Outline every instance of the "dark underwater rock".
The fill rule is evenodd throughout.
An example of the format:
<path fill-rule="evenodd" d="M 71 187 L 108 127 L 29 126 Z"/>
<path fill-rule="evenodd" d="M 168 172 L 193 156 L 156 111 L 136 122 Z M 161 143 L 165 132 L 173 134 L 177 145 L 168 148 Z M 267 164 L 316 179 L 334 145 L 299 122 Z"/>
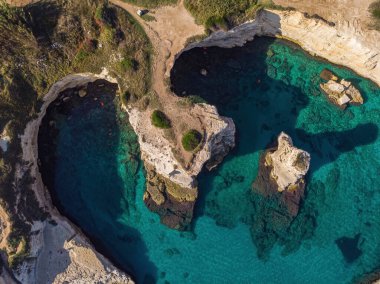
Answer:
<path fill-rule="evenodd" d="M 149 210 L 159 215 L 162 223 L 170 228 L 180 230 L 187 230 L 193 218 L 193 213 L 194 205 L 196 200 L 178 200 L 169 193 L 169 187 L 179 187 L 169 180 L 157 174 L 153 170 L 146 166 L 147 172 L 147 188 L 144 194 L 144 202 Z"/>
<path fill-rule="evenodd" d="M 338 79 L 338 78 L 332 71 L 327 69 L 323 69 L 321 73 L 320 72 L 320 76 L 323 80 L 327 81 L 332 80 L 337 81 Z"/>
<path fill-rule="evenodd" d="M 278 241 L 286 246 L 284 251 L 290 252 L 298 248 L 303 236 L 311 235 L 309 231 L 313 231 L 315 226 L 311 216 L 303 215 L 298 218 L 303 222 L 295 221 L 298 216 L 303 199 L 304 199 L 305 185 L 304 179 L 302 178 L 294 184 L 289 185 L 286 189 L 281 189 L 276 181 L 273 177 L 273 164 L 268 162 L 267 156 L 279 149 L 278 144 L 269 148 L 261 155 L 260 160 L 259 172 L 252 186 L 251 199 L 252 206 L 255 208 L 255 213 L 251 215 L 252 221 L 248 222 L 251 226 L 251 233 L 252 239 L 256 246 L 259 258 L 266 258 L 274 245 Z M 303 224 L 306 227 L 302 228 Z"/>
<path fill-rule="evenodd" d="M 354 238 L 346 237 L 342 237 L 336 240 L 335 242 L 341 251 L 347 263 L 351 263 L 353 262 L 361 256 L 362 252 L 362 251 L 359 247 L 359 242 L 361 234 L 357 234 Z"/>

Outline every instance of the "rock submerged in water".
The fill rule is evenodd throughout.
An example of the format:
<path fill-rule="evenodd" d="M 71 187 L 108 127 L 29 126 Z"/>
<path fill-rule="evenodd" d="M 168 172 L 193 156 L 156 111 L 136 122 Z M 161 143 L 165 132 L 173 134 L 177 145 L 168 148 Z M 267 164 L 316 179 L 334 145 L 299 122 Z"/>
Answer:
<path fill-rule="evenodd" d="M 313 217 L 307 213 L 303 213 L 299 214 L 300 205 L 304 197 L 305 181 L 305 176 L 308 171 L 310 163 L 310 156 L 307 152 L 294 147 L 292 140 L 288 135 L 282 132 L 278 137 L 276 145 L 267 149 L 261 156 L 259 170 L 257 177 L 253 184 L 250 198 L 254 209 L 254 213 L 251 217 L 250 223 L 251 227 L 250 231 L 253 242 L 257 249 L 257 254 L 260 259 L 266 259 L 270 254 L 271 250 L 278 240 L 285 247 L 283 253 L 286 254 L 294 250 L 299 246 L 302 239 L 307 238 L 311 235 L 314 228 L 314 224 Z"/>
<path fill-rule="evenodd" d="M 196 188 L 183 188 L 166 178 L 157 173 L 151 166 L 144 164 L 147 171 L 147 188 L 144 194 L 144 202 L 149 210 L 158 214 L 160 217 L 162 223 L 170 228 L 180 230 L 187 230 L 192 220 L 194 205 L 196 201 L 198 192 Z"/>
<path fill-rule="evenodd" d="M 309 169 L 310 161 L 310 154 L 293 146 L 292 138 L 283 132 L 278 137 L 276 146 L 268 149 L 263 153 L 260 159 L 260 164 L 258 176 L 253 184 L 253 189 L 265 197 L 278 197 L 280 203 L 286 207 L 290 215 L 294 217 L 298 214 L 300 202 L 304 195 L 305 182 L 304 178 Z"/>
<path fill-rule="evenodd" d="M 343 109 L 347 108 L 347 104 L 356 105 L 360 105 L 364 103 L 363 97 L 357 88 L 350 82 L 343 79 L 339 80 L 338 76 L 336 76 L 331 70 L 325 69 L 321 72 L 320 77 L 327 82 L 319 84 L 321 89 L 332 103 Z"/>

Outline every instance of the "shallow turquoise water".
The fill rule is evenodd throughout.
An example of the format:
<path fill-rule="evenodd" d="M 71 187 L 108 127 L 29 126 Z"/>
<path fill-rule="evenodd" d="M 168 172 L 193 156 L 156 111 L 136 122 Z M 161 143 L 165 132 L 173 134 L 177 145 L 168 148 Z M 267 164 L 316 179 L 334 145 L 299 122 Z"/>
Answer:
<path fill-rule="evenodd" d="M 180 94 L 200 95 L 210 102 L 217 105 L 221 113 L 234 118 L 238 131 L 238 146 L 220 167 L 212 173 L 203 173 L 200 179 L 200 199 L 197 205 L 197 217 L 193 232 L 179 232 L 167 229 L 159 223 L 159 217 L 147 210 L 142 200 L 145 180 L 143 170 L 135 157 L 137 150 L 136 138 L 130 127 L 126 125 L 127 118 L 115 106 L 116 101 L 104 98 L 105 106 L 95 103 L 75 105 L 68 116 L 59 116 L 56 146 L 52 147 L 56 159 L 50 168 L 55 181 L 50 187 L 63 212 L 83 228 L 96 244 L 123 268 L 131 272 L 138 282 L 203 283 L 324 283 L 349 283 L 353 278 L 380 266 L 380 141 L 377 136 L 380 123 L 380 89 L 352 72 L 311 58 L 298 49 L 283 42 L 263 38 L 256 40 L 245 47 L 226 50 L 214 48 L 194 50 L 181 56 L 175 65 L 172 77 L 175 90 Z M 311 152 L 312 162 L 306 191 L 307 195 L 302 211 L 313 220 L 313 224 L 300 222 L 282 245 L 277 243 L 264 260 L 259 259 L 250 235 L 251 219 L 257 212 L 248 196 L 257 172 L 259 153 L 283 130 L 292 135 L 295 145 Z M 326 67 L 355 82 L 365 96 L 366 104 L 342 111 L 329 104 L 318 88 L 320 71 Z M 360 233 L 358 247 L 363 253 L 349 264 L 335 242 L 343 237 L 353 238 Z M 204 67 L 209 71 L 205 78 L 198 72 Z M 303 235 L 304 230 L 313 236 L 307 238 Z"/>

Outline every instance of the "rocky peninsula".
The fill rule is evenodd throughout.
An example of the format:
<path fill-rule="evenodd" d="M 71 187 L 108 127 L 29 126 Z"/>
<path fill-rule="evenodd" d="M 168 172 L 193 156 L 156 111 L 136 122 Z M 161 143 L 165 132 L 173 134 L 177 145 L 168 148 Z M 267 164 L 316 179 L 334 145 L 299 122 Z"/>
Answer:
<path fill-rule="evenodd" d="M 193 120 L 201 122 L 202 133 L 204 138 L 202 144 L 198 150 L 187 161 L 175 155 L 175 147 L 180 147 L 174 142 L 165 137 L 165 131 L 158 129 L 152 125 L 149 115 L 134 108 L 127 109 L 130 122 L 138 136 L 141 153 L 141 157 L 144 162 L 147 173 L 147 190 L 144 196 L 144 200 L 148 207 L 153 211 L 158 212 L 162 219 L 162 222 L 172 228 L 181 229 L 185 228 L 191 222 L 194 204 L 198 195 L 196 178 L 204 166 L 211 169 L 221 162 L 222 160 L 235 145 L 235 126 L 232 119 L 220 116 L 215 107 L 205 104 L 196 104 L 189 109 L 189 115 Z"/>

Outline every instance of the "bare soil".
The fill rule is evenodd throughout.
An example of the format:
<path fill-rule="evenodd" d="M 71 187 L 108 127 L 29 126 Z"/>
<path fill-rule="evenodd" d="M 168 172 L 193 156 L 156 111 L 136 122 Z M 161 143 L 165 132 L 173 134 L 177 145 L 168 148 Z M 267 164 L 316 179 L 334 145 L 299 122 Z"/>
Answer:
<path fill-rule="evenodd" d="M 179 1 L 178 5 L 169 6 L 165 6 L 150 10 L 149 14 L 155 18 L 153 21 L 146 21 L 142 18 L 136 15 L 136 11 L 141 8 L 119 0 L 110 0 L 111 3 L 124 9 L 134 16 L 144 29 L 148 36 L 154 49 L 153 67 L 152 74 L 152 88 L 158 99 L 158 103 L 147 110 L 147 116 L 150 116 L 152 111 L 156 107 L 165 112 L 172 122 L 172 132 L 166 131 L 166 135 L 172 143 L 174 154 L 185 164 L 189 163 L 194 156 L 190 153 L 186 152 L 182 147 L 181 142 L 182 134 L 189 129 L 196 129 L 202 133 L 202 117 L 192 111 L 190 106 L 183 103 L 183 99 L 179 98 L 169 90 L 168 84 L 170 73 L 172 67 L 176 56 L 185 46 L 187 39 L 194 36 L 203 34 L 204 30 L 203 26 L 197 25 L 194 19 L 186 9 L 183 4 L 183 0 Z"/>

